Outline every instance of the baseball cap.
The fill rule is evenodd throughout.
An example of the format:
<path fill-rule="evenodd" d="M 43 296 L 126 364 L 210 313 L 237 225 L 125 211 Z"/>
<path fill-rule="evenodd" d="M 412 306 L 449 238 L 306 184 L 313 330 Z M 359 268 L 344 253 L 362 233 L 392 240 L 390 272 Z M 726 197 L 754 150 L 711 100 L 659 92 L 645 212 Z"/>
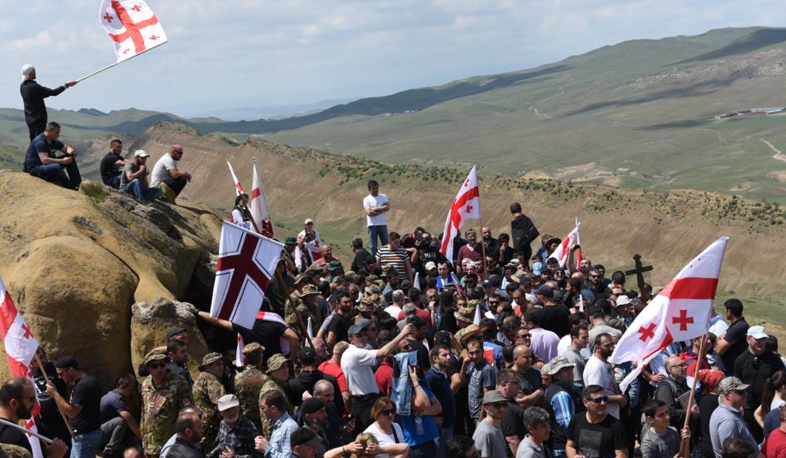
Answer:
<path fill-rule="evenodd" d="M 621 295 L 617 297 L 616 303 L 617 307 L 630 304 L 632 303 L 630 298 L 626 295 Z"/>
<path fill-rule="evenodd" d="M 75 358 L 71 356 L 64 356 L 54 362 L 55 367 L 63 369 L 68 368 L 74 368 L 79 370 L 81 368 L 79 364 Z"/>
<path fill-rule="evenodd" d="M 305 225 L 314 223 L 313 219 L 309 218 L 307 218 L 304 222 Z"/>
<path fill-rule="evenodd" d="M 742 381 L 736 377 L 730 376 L 722 379 L 718 386 L 720 394 L 731 391 L 744 391 L 748 389 L 750 385 L 742 383 Z"/>
<path fill-rule="evenodd" d="M 554 296 L 554 291 L 552 287 L 548 285 L 542 285 L 537 289 L 535 294 L 550 298 Z"/>
<path fill-rule="evenodd" d="M 180 334 L 184 332 L 187 332 L 187 329 L 182 327 L 178 327 L 180 328 L 174 328 L 169 330 L 166 335 L 166 340 L 168 341 L 174 336 Z"/>
<path fill-rule="evenodd" d="M 137 150 L 134 154 L 135 157 L 149 157 L 149 155 L 146 151 L 142 150 Z"/>
<path fill-rule="evenodd" d="M 370 319 L 363 318 L 349 328 L 348 332 L 348 336 L 353 336 L 358 334 L 362 332 L 367 327 L 372 323 Z"/>
<path fill-rule="evenodd" d="M 436 264 L 432 261 L 430 261 L 425 264 L 425 269 L 428 270 L 436 269 L 437 268 Z"/>
<path fill-rule="evenodd" d="M 760 339 L 769 337 L 767 333 L 765 331 L 763 326 L 753 326 L 748 329 L 748 330 L 746 335 L 755 339 Z"/>
<path fill-rule="evenodd" d="M 229 394 L 223 396 L 219 398 L 217 406 L 219 411 L 224 411 L 231 408 L 239 406 L 239 401 L 237 397 L 233 394 Z"/>
<path fill-rule="evenodd" d="M 317 355 L 314 349 L 310 347 L 304 347 L 299 350 L 298 355 L 298 359 L 304 364 L 315 364 Z"/>
<path fill-rule="evenodd" d="M 500 391 L 496 390 L 492 390 L 485 393 L 483 397 L 482 404 L 486 405 L 487 404 L 491 404 L 501 402 L 508 402 L 508 400 Z"/>
<path fill-rule="evenodd" d="M 312 414 L 320 410 L 325 407 L 325 402 L 315 397 L 311 397 L 303 402 L 300 409 L 303 415 Z"/>

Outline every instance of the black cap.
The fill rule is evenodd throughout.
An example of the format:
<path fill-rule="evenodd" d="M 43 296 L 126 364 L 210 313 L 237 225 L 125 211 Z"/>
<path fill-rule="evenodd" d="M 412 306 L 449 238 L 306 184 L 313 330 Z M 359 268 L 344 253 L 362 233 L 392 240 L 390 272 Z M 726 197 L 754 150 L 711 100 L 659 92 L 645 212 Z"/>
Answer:
<path fill-rule="evenodd" d="M 166 340 L 167 342 L 174 336 L 184 332 L 187 332 L 187 330 L 188 329 L 180 327 L 182 328 L 174 328 L 169 330 L 166 335 Z"/>
<path fill-rule="evenodd" d="M 298 354 L 298 358 L 302 364 L 307 365 L 312 365 L 316 363 L 316 353 L 314 349 L 310 347 L 304 347 L 299 350 Z"/>
<path fill-rule="evenodd" d="M 321 442 L 316 434 L 310 428 L 306 427 L 299 427 L 290 437 L 290 442 L 292 449 L 296 446 L 303 445 L 308 445 L 314 447 L 318 447 Z"/>
<path fill-rule="evenodd" d="M 71 356 L 64 356 L 54 362 L 55 367 L 63 369 L 70 368 L 81 369 L 81 367 L 75 358 Z"/>
<path fill-rule="evenodd" d="M 315 397 L 311 397 L 302 403 L 300 409 L 304 415 L 308 414 L 312 414 L 320 410 L 325 407 L 325 402 Z"/>

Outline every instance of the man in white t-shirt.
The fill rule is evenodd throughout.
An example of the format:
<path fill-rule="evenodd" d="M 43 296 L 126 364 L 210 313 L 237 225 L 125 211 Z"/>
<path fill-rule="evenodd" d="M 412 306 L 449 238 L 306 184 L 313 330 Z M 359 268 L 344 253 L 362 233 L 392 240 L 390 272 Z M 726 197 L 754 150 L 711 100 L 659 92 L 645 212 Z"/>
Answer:
<path fill-rule="evenodd" d="M 184 152 L 182 146 L 178 145 L 173 145 L 169 153 L 161 157 L 156 163 L 152 171 L 150 187 L 156 187 L 162 182 L 166 184 L 175 194 L 176 196 L 180 194 L 187 183 L 191 181 L 192 175 L 186 172 L 180 172 L 178 169 L 178 162 L 182 157 Z"/>
<path fill-rule="evenodd" d="M 584 386 L 597 385 L 603 387 L 605 396 L 608 396 L 607 407 L 607 413 L 617 419 L 620 420 L 620 409 L 627 404 L 627 399 L 625 395 L 621 394 L 610 365 L 607 360 L 612 354 L 615 347 L 614 341 L 611 335 L 603 333 L 596 337 L 595 348 L 593 355 L 586 363 L 583 375 Z"/>
<path fill-rule="evenodd" d="M 385 213 L 390 210 L 390 204 L 386 195 L 379 193 L 379 185 L 377 181 L 373 180 L 368 182 L 368 187 L 370 194 L 364 198 L 363 204 L 367 217 L 367 223 L 370 242 L 371 254 L 375 256 L 378 248 L 377 239 L 379 237 L 379 245 L 386 245 L 389 243 L 387 221 Z"/>
<path fill-rule="evenodd" d="M 401 340 L 415 332 L 414 325 L 408 324 L 394 339 L 378 350 L 366 350 L 368 339 L 366 331 L 374 322 L 365 318 L 349 328 L 348 333 L 350 345 L 341 358 L 341 368 L 344 374 L 349 391 L 352 396 L 351 407 L 351 412 L 356 421 L 356 431 L 362 432 L 374 421 L 370 414 L 374 402 L 380 395 L 379 388 L 374 377 L 373 367 L 376 363 L 377 359 L 381 359 L 393 353 Z"/>

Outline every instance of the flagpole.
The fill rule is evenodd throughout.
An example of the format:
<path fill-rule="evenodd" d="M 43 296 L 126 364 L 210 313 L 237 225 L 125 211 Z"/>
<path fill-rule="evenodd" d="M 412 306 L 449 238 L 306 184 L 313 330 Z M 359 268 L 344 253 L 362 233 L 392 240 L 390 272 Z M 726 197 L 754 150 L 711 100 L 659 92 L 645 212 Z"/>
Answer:
<path fill-rule="evenodd" d="M 707 338 L 707 334 L 704 334 L 700 337 L 702 338 L 697 359 L 697 363 L 694 371 L 693 382 L 686 409 L 686 416 L 683 429 L 689 426 L 691 418 L 691 412 L 692 404 L 694 400 L 697 383 L 701 367 L 701 363 L 704 356 L 705 344 Z M 690 457 L 690 439 L 681 439 L 680 450 L 680 455 L 682 458 L 686 458 Z"/>
<path fill-rule="evenodd" d="M 49 384 L 50 382 L 48 375 L 39 357 L 37 351 L 34 358 L 40 370 L 44 377 L 46 383 Z M 77 440 L 70 424 L 64 413 L 58 408 L 58 410 L 72 438 L 75 442 Z M 40 438 L 47 439 L 42 436 L 35 435 Z M 48 443 L 53 443 L 50 439 Z"/>
<path fill-rule="evenodd" d="M 77 84 L 78 83 L 86 79 L 105 71 L 118 65 L 121 63 L 126 62 L 136 57 L 145 53 L 146 52 L 168 43 L 166 40 L 165 42 L 145 50 L 132 56 L 127 59 L 108 65 L 93 72 L 76 80 Z"/>
<path fill-rule="evenodd" d="M 50 445 L 55 441 L 42 435 L 36 432 L 30 430 L 12 422 L 0 418 L 0 424 L 14 428 L 19 430 L 27 434 L 34 436 Z"/>

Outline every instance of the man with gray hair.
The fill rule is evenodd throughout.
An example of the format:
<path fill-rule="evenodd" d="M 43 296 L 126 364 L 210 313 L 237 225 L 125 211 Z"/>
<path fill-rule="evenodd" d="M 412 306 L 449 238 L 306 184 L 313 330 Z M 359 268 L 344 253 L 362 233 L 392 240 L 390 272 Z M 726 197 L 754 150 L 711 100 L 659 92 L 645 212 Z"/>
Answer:
<path fill-rule="evenodd" d="M 549 438 L 550 432 L 550 416 L 548 412 L 542 408 L 532 406 L 523 411 L 522 419 L 527 432 L 526 436 L 521 442 L 516 453 L 516 458 L 545 458 L 551 455 L 546 452 L 543 443 Z"/>
<path fill-rule="evenodd" d="M 468 229 L 465 233 L 465 237 L 467 241 L 467 244 L 461 247 L 458 252 L 456 268 L 460 271 L 463 267 L 462 261 L 466 258 L 470 259 L 474 262 L 483 259 L 482 254 L 482 245 L 477 242 L 477 235 L 475 229 Z"/>
<path fill-rule="evenodd" d="M 384 311 L 394 318 L 398 319 L 399 315 L 403 311 L 403 307 L 405 302 L 405 295 L 403 291 L 399 289 L 392 291 L 392 301 L 391 305 L 385 308 Z"/>
<path fill-rule="evenodd" d="M 21 70 L 23 79 L 20 90 L 24 106 L 25 121 L 28 126 L 31 141 L 37 136 L 44 132 L 48 121 L 48 117 L 45 104 L 44 99 L 51 96 L 57 96 L 68 88 L 77 84 L 77 81 L 70 81 L 54 89 L 47 88 L 40 85 L 35 81 L 36 77 L 36 68 L 32 65 L 28 64 L 23 66 Z"/>

